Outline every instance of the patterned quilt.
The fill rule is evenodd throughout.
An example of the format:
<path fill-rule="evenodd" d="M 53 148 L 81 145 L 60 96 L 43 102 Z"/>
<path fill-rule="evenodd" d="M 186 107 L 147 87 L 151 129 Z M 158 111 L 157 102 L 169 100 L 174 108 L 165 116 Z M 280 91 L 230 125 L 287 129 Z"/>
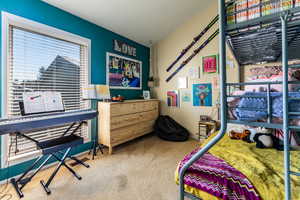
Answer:
<path fill-rule="evenodd" d="M 204 191 L 214 196 L 224 200 L 259 200 L 261 199 L 253 186 L 246 176 L 228 164 L 224 161 L 206 152 L 203 157 L 196 162 L 188 169 L 184 179 L 184 183 L 188 186 Z M 196 149 L 185 157 L 179 164 L 179 169 L 183 168 L 181 167 L 200 149 Z"/>
<path fill-rule="evenodd" d="M 284 199 L 285 192 L 284 187 L 284 156 L 283 151 L 278 151 L 274 149 L 262 149 L 256 148 L 255 143 L 248 143 L 238 140 L 231 140 L 227 134 L 213 147 L 209 151 L 210 154 L 206 154 L 189 168 L 185 181 L 185 191 L 205 200 L 227 199 L 228 200 L 245 199 L 250 200 L 254 199 L 273 200 L 280 200 Z M 291 176 L 291 182 L 292 188 L 291 199 L 296 200 L 300 200 L 300 177 L 296 176 Z M 300 155 L 299 151 L 291 151 L 291 171 L 300 172 Z M 200 149 L 197 149 L 185 157 L 178 166 L 179 169 L 194 154 Z M 205 146 L 216 134 L 210 136 L 201 146 Z M 178 171 L 177 169 L 175 178 L 178 185 Z"/>

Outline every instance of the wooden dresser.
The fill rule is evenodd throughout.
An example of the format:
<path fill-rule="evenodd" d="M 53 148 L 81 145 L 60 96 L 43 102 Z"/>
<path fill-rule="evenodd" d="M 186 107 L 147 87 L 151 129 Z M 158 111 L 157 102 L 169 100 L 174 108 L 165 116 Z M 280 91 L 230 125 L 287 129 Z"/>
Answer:
<path fill-rule="evenodd" d="M 159 100 L 128 100 L 130 101 L 118 102 L 98 102 L 99 115 L 98 120 L 99 120 L 98 125 L 99 129 L 98 138 L 99 143 L 109 147 L 109 154 L 112 154 L 112 149 L 113 147 L 138 137 L 149 133 L 153 131 L 153 126 L 159 114 Z"/>

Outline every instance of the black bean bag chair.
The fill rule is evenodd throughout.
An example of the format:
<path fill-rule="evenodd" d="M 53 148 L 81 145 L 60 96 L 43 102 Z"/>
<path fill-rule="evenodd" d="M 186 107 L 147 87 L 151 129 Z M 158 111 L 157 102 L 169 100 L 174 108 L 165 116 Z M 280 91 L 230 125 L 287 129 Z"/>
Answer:
<path fill-rule="evenodd" d="M 167 115 L 165 116 L 159 116 L 155 123 L 154 127 L 154 131 L 158 137 L 164 140 L 179 142 L 188 140 L 189 136 L 189 132 L 182 126 L 169 116 Z"/>

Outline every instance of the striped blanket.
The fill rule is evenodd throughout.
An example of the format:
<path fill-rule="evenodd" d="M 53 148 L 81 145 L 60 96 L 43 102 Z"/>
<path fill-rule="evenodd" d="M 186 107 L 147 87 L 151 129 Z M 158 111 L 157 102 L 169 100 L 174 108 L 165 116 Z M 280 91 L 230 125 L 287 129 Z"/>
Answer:
<path fill-rule="evenodd" d="M 207 153 L 197 161 L 188 169 L 184 179 L 184 184 L 193 188 L 201 190 L 206 192 L 214 196 L 224 200 L 259 200 L 261 199 L 256 190 L 246 176 L 228 164 L 224 161 L 208 153 Z M 185 163 L 200 149 L 196 149 L 185 157 L 179 164 L 179 171 Z"/>

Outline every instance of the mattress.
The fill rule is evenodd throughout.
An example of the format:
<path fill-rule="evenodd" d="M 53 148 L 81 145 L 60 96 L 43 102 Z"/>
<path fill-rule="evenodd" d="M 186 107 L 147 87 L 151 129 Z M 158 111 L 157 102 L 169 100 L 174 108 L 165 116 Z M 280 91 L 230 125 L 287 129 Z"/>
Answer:
<path fill-rule="evenodd" d="M 198 164 L 194 163 L 188 170 L 184 180 L 185 186 L 185 191 L 205 200 L 222 199 L 256 199 L 256 193 L 258 199 L 269 200 L 279 200 L 284 199 L 284 183 L 283 152 L 272 149 L 260 149 L 256 148 L 254 142 L 252 144 L 237 140 L 231 140 L 226 134 L 206 155 L 199 160 Z M 204 158 L 212 159 L 219 159 L 218 161 L 224 167 L 225 163 L 229 166 L 224 174 L 223 179 L 230 180 L 230 179 L 239 184 L 240 184 L 241 188 L 248 186 L 247 190 L 240 191 L 241 194 L 236 195 L 240 189 L 233 187 L 228 184 L 228 181 L 219 181 L 222 170 L 218 170 L 218 164 L 204 166 L 209 163 Z M 292 188 L 292 199 L 300 199 L 300 178 L 296 176 L 291 176 Z M 291 151 L 291 157 L 292 161 L 290 170 L 300 172 L 300 153 L 296 151 Z M 208 183 L 207 179 L 207 174 L 202 175 L 206 168 L 217 168 L 210 171 L 216 171 L 219 173 L 210 173 L 210 177 L 209 180 L 216 180 L 216 181 Z M 214 189 L 218 191 L 212 192 L 206 189 L 200 187 L 206 184 L 216 188 Z M 178 184 L 178 170 L 180 167 L 180 163 L 175 175 L 175 179 Z M 194 171 L 200 166 L 199 161 L 203 167 L 197 172 Z M 241 182 L 240 178 L 244 176 L 246 181 Z M 197 151 L 198 149 L 187 155 L 186 158 Z M 215 135 L 213 135 L 202 145 L 204 145 Z M 251 192 L 255 196 L 248 197 Z M 230 167 L 234 169 L 230 172 Z M 248 190 L 248 194 L 243 193 Z M 224 191 L 220 190 L 224 187 Z"/>

